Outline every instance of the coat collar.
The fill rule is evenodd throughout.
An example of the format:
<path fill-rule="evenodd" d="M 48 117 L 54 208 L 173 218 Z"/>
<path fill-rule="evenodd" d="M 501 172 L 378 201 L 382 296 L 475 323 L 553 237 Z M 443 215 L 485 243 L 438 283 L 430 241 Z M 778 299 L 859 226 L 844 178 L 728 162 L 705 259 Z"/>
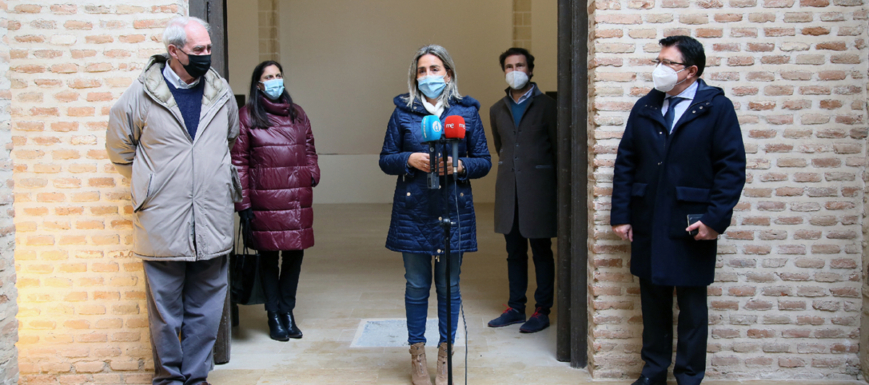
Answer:
<path fill-rule="evenodd" d="M 543 94 L 535 82 L 531 82 L 532 88 L 532 89 L 528 91 L 532 93 L 531 94 L 528 98 L 528 100 L 534 99 L 533 98 Z M 505 98 L 506 101 L 509 102 L 512 100 L 511 88 L 507 87 L 505 90 L 506 95 Z"/>
<path fill-rule="evenodd" d="M 260 100 L 266 112 L 274 115 L 285 116 L 290 116 L 290 109 L 293 106 L 289 103 L 287 103 L 283 100 L 277 101 L 273 101 L 266 97 L 259 95 Z"/>
<path fill-rule="evenodd" d="M 145 67 L 138 79 L 143 85 L 146 93 L 156 101 L 170 108 L 178 106 L 168 87 L 162 73 L 164 68 L 167 64 L 169 59 L 168 54 L 158 54 L 151 57 Z M 229 88 L 217 72 L 212 67 L 199 81 L 205 81 L 205 87 L 203 95 L 203 106 L 209 106 L 229 91 Z"/>
<path fill-rule="evenodd" d="M 666 96 L 666 93 L 653 89 L 636 103 L 642 107 L 639 112 L 639 114 L 657 122 L 663 127 L 665 124 L 661 110 L 663 102 Z M 698 87 L 694 97 L 689 108 L 701 104 L 705 106 L 704 110 L 708 111 L 712 104 L 713 99 L 724 94 L 722 89 L 720 88 L 707 85 L 703 79 L 698 79 Z M 697 116 L 692 114 L 692 116 L 688 116 L 684 115 L 676 124 L 673 131 L 675 133 L 680 125 L 681 126 Z"/>
<path fill-rule="evenodd" d="M 711 101 L 715 96 L 723 95 L 723 90 L 720 88 L 707 85 L 703 79 L 698 79 L 697 82 L 698 86 L 692 103 L 693 104 Z M 641 101 L 650 106 L 656 106 L 659 111 L 667 94 L 653 88 Z"/>
<path fill-rule="evenodd" d="M 406 93 L 395 97 L 393 101 L 398 109 L 406 112 L 424 115 L 429 115 L 429 113 L 419 101 L 415 100 L 411 106 L 406 105 L 410 94 Z M 478 111 L 480 107 L 479 101 L 469 96 L 465 96 L 461 98 L 454 98 L 450 100 L 450 107 L 446 108 L 445 111 L 450 111 L 453 107 L 458 106 L 473 108 Z"/>

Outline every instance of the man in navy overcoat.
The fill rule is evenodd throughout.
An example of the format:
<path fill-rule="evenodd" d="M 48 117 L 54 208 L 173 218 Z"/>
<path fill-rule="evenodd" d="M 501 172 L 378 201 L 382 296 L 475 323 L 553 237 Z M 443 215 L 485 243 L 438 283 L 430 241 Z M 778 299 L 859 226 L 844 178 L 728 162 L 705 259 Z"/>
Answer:
<path fill-rule="evenodd" d="M 710 86 L 700 79 L 706 62 L 703 46 L 692 37 L 672 36 L 659 41 L 662 47 L 653 74 L 655 88 L 635 104 L 631 112 L 619 147 L 614 171 L 611 220 L 613 231 L 623 239 L 631 241 L 631 273 L 639 277 L 644 329 L 641 355 L 645 363 L 641 376 L 633 385 L 665 385 L 672 354 L 673 328 L 673 293 L 675 288 L 679 309 L 677 350 L 674 375 L 679 385 L 699 385 L 705 374 L 708 325 L 706 286 L 713 282 L 718 238 L 731 223 L 732 212 L 740 197 L 745 181 L 745 150 L 734 106 L 720 88 Z M 689 225 L 689 215 L 697 221 Z"/>

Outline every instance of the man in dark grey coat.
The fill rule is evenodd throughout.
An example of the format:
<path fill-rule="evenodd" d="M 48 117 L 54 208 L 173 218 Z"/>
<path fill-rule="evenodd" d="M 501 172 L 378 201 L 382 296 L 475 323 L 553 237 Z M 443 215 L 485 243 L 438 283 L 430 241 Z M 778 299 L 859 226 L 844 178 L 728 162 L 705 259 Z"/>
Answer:
<path fill-rule="evenodd" d="M 500 327 L 524 322 L 519 331 L 525 333 L 537 332 L 549 326 L 549 314 L 553 303 L 554 281 L 554 261 L 551 238 L 557 234 L 556 189 L 556 120 L 557 114 L 555 101 L 543 94 L 531 79 L 534 67 L 534 57 L 524 48 L 510 48 L 500 56 L 500 63 L 508 84 L 507 95 L 490 107 L 490 122 L 495 145 L 499 158 L 496 186 L 495 231 L 506 236 L 509 288 L 509 308 L 498 317 L 489 322 L 489 327 Z M 527 251 L 530 242 L 536 273 L 535 311 L 527 323 L 525 311 L 528 270 Z"/>

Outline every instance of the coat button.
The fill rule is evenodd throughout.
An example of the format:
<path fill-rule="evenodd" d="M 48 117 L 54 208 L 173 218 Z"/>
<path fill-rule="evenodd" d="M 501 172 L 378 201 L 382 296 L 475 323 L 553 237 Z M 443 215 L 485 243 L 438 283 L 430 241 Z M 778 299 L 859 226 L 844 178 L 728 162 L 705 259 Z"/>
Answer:
<path fill-rule="evenodd" d="M 663 131 L 659 131 L 659 134 L 663 134 Z"/>
<path fill-rule="evenodd" d="M 439 255 L 441 253 L 441 249 L 437 249 L 436 253 L 437 252 Z"/>
<path fill-rule="evenodd" d="M 662 166 L 662 162 L 658 162 L 659 167 L 661 164 Z"/>
<path fill-rule="evenodd" d="M 465 195 L 462 193 L 460 193 L 460 196 L 462 197 Z"/>
<path fill-rule="evenodd" d="M 411 193 L 409 192 L 407 192 L 407 196 L 411 196 Z"/>
<path fill-rule="evenodd" d="M 438 220 L 441 221 L 442 219 L 442 217 L 439 217 Z"/>

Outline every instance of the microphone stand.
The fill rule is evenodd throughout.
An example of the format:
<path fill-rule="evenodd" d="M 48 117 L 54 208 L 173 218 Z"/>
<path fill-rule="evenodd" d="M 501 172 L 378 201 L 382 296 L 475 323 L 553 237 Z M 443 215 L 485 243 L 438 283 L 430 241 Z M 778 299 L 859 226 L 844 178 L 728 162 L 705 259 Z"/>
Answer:
<path fill-rule="evenodd" d="M 441 226 L 444 228 L 444 239 L 445 245 L 444 250 L 446 259 L 445 264 L 446 300 L 446 308 L 447 318 L 446 322 L 447 330 L 447 363 L 448 385 L 453 385 L 452 354 L 452 340 L 453 336 L 452 329 L 451 294 L 451 284 L 450 280 L 451 274 L 451 230 L 452 222 L 449 215 L 449 185 L 448 181 L 449 177 L 447 160 L 449 153 L 449 139 L 441 139 L 440 141 L 443 145 L 444 182 L 448 187 L 443 189 L 443 202 Z M 458 176 L 454 173 L 451 177 L 455 178 Z M 458 162 L 454 157 L 453 162 Z M 459 214 L 457 211 L 457 219 Z"/>

